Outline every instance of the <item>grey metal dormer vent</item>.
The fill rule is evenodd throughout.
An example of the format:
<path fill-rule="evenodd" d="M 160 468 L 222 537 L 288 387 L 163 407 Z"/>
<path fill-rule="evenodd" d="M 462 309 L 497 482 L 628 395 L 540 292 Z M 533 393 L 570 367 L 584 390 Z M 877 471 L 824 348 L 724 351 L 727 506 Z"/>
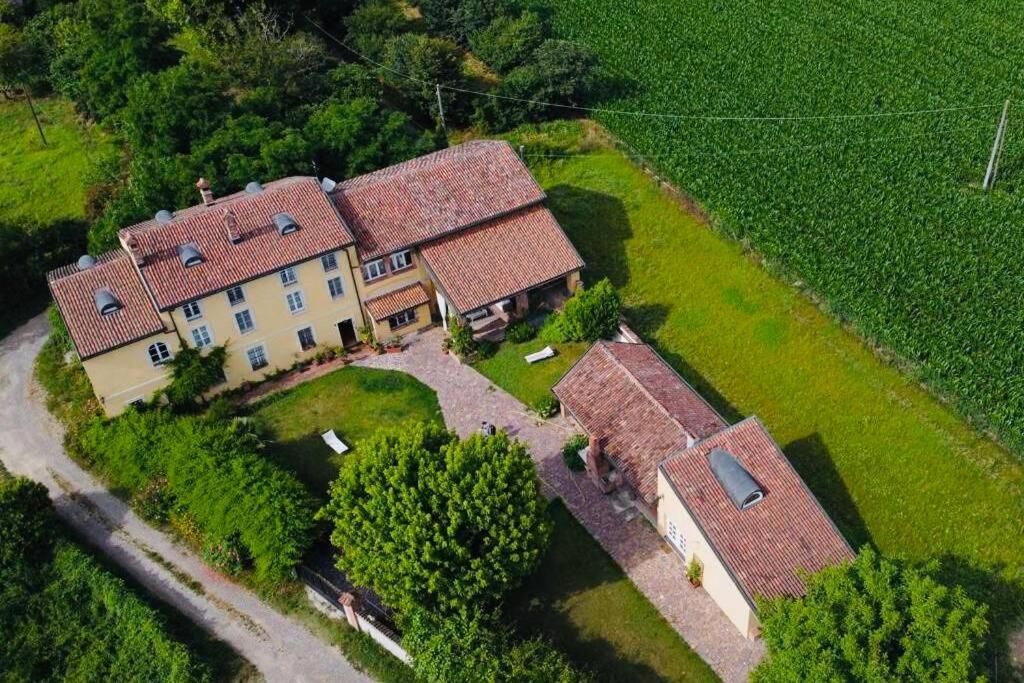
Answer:
<path fill-rule="evenodd" d="M 203 258 L 197 246 L 193 243 L 189 243 L 178 247 L 178 255 L 184 267 L 189 268 L 203 263 Z"/>
<path fill-rule="evenodd" d="M 715 447 L 708 455 L 710 465 L 712 472 L 735 507 L 739 510 L 746 510 L 764 499 L 764 492 L 756 481 L 731 453 Z"/>
<path fill-rule="evenodd" d="M 77 266 L 80 271 L 88 270 L 96 265 L 96 259 L 92 256 L 88 254 L 83 254 L 77 261 Z"/>
<path fill-rule="evenodd" d="M 283 236 L 295 232 L 299 230 L 299 226 L 293 217 L 287 213 L 278 213 L 273 216 L 273 221 L 278 231 L 279 235 Z"/>
<path fill-rule="evenodd" d="M 154 217 L 157 222 L 161 224 L 169 224 L 174 219 L 174 214 L 170 211 L 163 209 L 157 212 Z"/>
<path fill-rule="evenodd" d="M 253 195 L 261 193 L 264 189 L 262 185 L 257 181 L 250 181 L 245 187 L 245 192 L 248 194 Z"/>
<path fill-rule="evenodd" d="M 337 187 L 337 183 L 332 179 L 328 177 L 324 177 L 321 182 L 320 185 L 323 192 L 328 193 L 332 192 Z"/>
<path fill-rule="evenodd" d="M 114 313 L 122 308 L 121 304 L 109 289 L 104 288 L 94 291 L 94 301 L 97 312 L 104 316 Z"/>

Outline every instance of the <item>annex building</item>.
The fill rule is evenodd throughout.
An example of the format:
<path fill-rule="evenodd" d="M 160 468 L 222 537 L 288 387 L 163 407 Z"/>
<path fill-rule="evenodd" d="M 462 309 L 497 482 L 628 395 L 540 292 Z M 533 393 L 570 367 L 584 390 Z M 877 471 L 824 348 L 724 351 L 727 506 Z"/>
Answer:
<path fill-rule="evenodd" d="M 49 287 L 98 398 L 109 416 L 135 402 L 145 400 L 170 381 L 166 364 L 181 347 L 227 346 L 224 390 L 255 380 L 312 355 L 323 346 L 355 347 L 364 328 L 380 341 L 414 333 L 454 316 L 469 321 L 481 335 L 498 330 L 540 302 L 563 299 L 577 289 L 583 262 L 545 204 L 546 195 L 508 143 L 498 141 L 473 141 L 342 182 L 294 176 L 263 184 L 253 180 L 240 192 L 218 198 L 203 178 L 197 184 L 202 202 L 185 210 L 159 210 L 152 219 L 120 230 L 120 249 L 95 257 L 87 255 L 48 274 Z"/>

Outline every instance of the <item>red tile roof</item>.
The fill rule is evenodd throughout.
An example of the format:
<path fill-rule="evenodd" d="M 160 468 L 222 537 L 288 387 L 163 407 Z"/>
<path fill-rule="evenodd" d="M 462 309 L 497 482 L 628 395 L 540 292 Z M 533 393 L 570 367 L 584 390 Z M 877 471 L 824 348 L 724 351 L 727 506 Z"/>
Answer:
<path fill-rule="evenodd" d="M 581 269 L 585 265 L 549 210 L 539 204 L 493 220 L 480 226 L 456 233 L 421 246 L 420 253 L 437 280 L 444 295 L 457 311 L 464 313 L 492 303 Z"/>
<path fill-rule="evenodd" d="M 460 230 L 543 200 L 545 195 L 526 167 L 507 143 L 499 141 L 472 141 L 340 183 L 331 195 L 339 211 L 355 233 L 360 260 L 368 260 Z"/>
<path fill-rule="evenodd" d="M 351 244 L 353 237 L 317 181 L 309 177 L 292 177 L 269 183 L 257 194 L 238 193 L 218 199 L 209 207 L 198 205 L 178 212 L 170 223 L 164 224 L 151 220 L 119 231 L 123 241 L 129 235 L 134 236 L 145 259 L 141 272 L 160 310 L 167 310 L 183 303 Z M 195 242 L 205 262 L 186 269 L 178 258 L 178 246 Z M 289 213 L 301 228 L 296 232 L 281 237 L 272 221 L 274 214 Z M 227 208 L 233 212 L 242 240 L 233 245 L 228 238 L 224 214 Z"/>
<path fill-rule="evenodd" d="M 662 464 L 661 469 L 679 497 L 748 598 L 803 595 L 804 586 L 797 574 L 798 568 L 812 572 L 854 557 L 850 548 L 758 418 L 751 417 L 702 441 Z M 708 455 L 715 448 L 727 451 L 753 476 L 765 494 L 762 501 L 745 510 L 739 510 L 731 501 L 711 470 Z"/>
<path fill-rule="evenodd" d="M 81 271 L 76 265 L 66 266 L 48 273 L 48 284 L 80 357 L 84 359 L 151 335 L 163 332 L 164 327 L 149 298 L 129 255 L 122 251 L 106 253 L 96 259 L 96 266 Z M 102 315 L 97 311 L 94 298 L 95 291 L 107 288 L 122 307 L 114 313 Z"/>
<path fill-rule="evenodd" d="M 376 321 L 382 321 L 399 312 L 425 304 L 429 302 L 429 295 L 421 283 L 417 282 L 366 300 L 365 305 L 372 318 Z"/>
<path fill-rule="evenodd" d="M 726 426 L 724 420 L 648 345 L 600 341 L 594 344 L 552 389 L 555 395 L 589 435 L 602 438 L 602 450 L 627 481 L 647 503 L 653 504 L 657 495 L 657 468 L 663 460 L 685 448 L 693 441 L 713 434 Z"/>

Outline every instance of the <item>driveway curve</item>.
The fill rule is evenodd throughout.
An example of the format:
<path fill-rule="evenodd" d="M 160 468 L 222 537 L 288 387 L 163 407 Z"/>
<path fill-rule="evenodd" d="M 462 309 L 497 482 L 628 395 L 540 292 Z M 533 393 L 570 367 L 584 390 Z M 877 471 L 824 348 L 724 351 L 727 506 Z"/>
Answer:
<path fill-rule="evenodd" d="M 61 428 L 48 413 L 32 376 L 33 362 L 50 329 L 44 316 L 39 315 L 0 341 L 0 458 L 9 471 L 44 483 L 60 516 L 150 591 L 173 606 L 216 637 L 224 641 L 253 664 L 268 681 L 360 682 L 373 680 L 355 669 L 337 648 L 321 640 L 293 619 L 281 614 L 247 590 L 215 574 L 198 557 L 134 515 L 128 507 L 70 459 L 63 450 Z"/>

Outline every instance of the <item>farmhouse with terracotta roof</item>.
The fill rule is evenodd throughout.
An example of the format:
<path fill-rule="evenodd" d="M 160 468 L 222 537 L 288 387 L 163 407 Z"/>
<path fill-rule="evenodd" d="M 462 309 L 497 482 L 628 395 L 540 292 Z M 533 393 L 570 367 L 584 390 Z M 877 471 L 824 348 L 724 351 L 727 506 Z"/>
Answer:
<path fill-rule="evenodd" d="M 593 345 L 553 388 L 565 416 L 588 436 L 588 446 L 579 453 L 590 477 L 601 490 L 629 502 L 653 524 L 680 558 L 680 581 L 687 566 L 700 566 L 700 583 L 738 629 L 749 638 L 760 632 L 755 599 L 804 594 L 802 572 L 813 572 L 854 557 L 850 547 L 757 417 L 751 417 L 731 426 L 649 346 L 637 343 L 600 341 Z"/>
<path fill-rule="evenodd" d="M 322 346 L 358 346 L 361 328 L 368 328 L 378 341 L 414 333 L 454 316 L 469 321 L 477 335 L 495 334 L 535 305 L 555 305 L 576 290 L 583 262 L 544 203 L 546 195 L 507 142 L 473 141 L 339 183 L 308 177 L 290 177 L 267 183 L 250 182 L 244 191 L 218 198 L 203 178 L 197 184 L 202 203 L 179 211 L 159 210 L 152 219 L 120 230 L 122 249 L 49 272 L 49 287 L 99 399 L 109 416 L 118 414 L 130 403 L 146 399 L 170 381 L 165 365 L 182 346 L 202 348 L 227 344 L 224 390 L 310 357 Z"/>

